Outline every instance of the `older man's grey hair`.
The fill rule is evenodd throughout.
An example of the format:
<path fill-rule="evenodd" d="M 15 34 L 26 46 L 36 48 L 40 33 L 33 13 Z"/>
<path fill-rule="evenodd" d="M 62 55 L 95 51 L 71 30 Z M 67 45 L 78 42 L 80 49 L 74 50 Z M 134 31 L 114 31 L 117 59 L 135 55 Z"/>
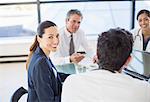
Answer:
<path fill-rule="evenodd" d="M 77 9 L 72 9 L 68 11 L 67 14 L 66 19 L 69 19 L 71 15 L 77 14 L 77 15 L 81 16 L 82 20 L 83 19 L 83 15 L 82 15 L 81 11 L 80 11 Z"/>

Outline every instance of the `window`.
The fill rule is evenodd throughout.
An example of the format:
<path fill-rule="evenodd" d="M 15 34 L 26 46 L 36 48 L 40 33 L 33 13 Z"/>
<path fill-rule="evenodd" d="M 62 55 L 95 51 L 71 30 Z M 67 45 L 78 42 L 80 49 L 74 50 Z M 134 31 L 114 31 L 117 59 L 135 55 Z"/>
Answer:
<path fill-rule="evenodd" d="M 0 3 L 10 3 L 23 2 L 29 2 L 38 1 L 36 0 L 0 0 Z"/>
<path fill-rule="evenodd" d="M 67 11 L 71 9 L 79 9 L 83 14 L 83 20 L 81 24 L 81 28 L 84 30 L 87 35 L 96 35 L 110 28 L 118 27 L 122 27 L 128 29 L 130 29 L 131 11 L 131 2 L 129 1 L 118 1 L 114 2 L 83 2 L 59 3 L 53 3 L 41 4 L 41 19 L 42 21 L 47 20 L 51 20 L 55 22 L 60 27 L 64 26 L 65 24 L 65 19 Z"/>
<path fill-rule="evenodd" d="M 6 37 L 23 36 L 27 36 L 34 35 L 36 30 L 35 31 L 38 22 L 37 19 L 37 11 L 36 6 L 35 4 L 32 4 L 28 5 L 14 5 L 0 6 L 0 13 L 1 11 L 0 17 L 1 21 L 0 26 L 0 37 Z"/>

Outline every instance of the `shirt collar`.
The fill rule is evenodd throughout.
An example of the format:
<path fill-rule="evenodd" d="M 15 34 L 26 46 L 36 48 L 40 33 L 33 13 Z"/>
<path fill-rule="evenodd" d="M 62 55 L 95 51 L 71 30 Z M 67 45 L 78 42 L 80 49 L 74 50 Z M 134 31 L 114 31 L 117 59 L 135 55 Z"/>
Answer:
<path fill-rule="evenodd" d="M 70 38 L 71 34 L 67 29 L 65 26 L 65 33 L 68 38 L 69 36 Z M 74 34 L 73 32 L 72 34 Z"/>

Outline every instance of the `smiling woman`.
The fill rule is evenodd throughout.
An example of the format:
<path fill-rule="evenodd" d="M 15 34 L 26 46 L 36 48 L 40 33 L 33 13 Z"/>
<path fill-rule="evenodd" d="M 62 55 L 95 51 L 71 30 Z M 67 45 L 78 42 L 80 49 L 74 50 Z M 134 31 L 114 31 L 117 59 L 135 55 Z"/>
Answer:
<path fill-rule="evenodd" d="M 137 20 L 140 27 L 140 28 L 137 29 L 137 28 L 133 30 L 132 31 L 134 39 L 134 47 L 133 45 L 134 49 L 135 49 L 137 50 L 150 52 L 150 11 L 145 9 L 143 9 L 139 11 L 137 15 Z"/>
<path fill-rule="evenodd" d="M 59 41 L 59 35 L 58 30 L 56 24 L 50 21 L 45 21 L 41 23 L 40 23 L 37 29 L 37 36 L 36 34 L 35 40 L 30 49 L 30 53 L 27 61 L 28 77 L 28 102 L 60 102 L 61 97 L 62 83 L 68 75 L 69 74 L 58 73 L 50 58 L 49 57 L 50 52 L 55 51 L 58 45 Z"/>

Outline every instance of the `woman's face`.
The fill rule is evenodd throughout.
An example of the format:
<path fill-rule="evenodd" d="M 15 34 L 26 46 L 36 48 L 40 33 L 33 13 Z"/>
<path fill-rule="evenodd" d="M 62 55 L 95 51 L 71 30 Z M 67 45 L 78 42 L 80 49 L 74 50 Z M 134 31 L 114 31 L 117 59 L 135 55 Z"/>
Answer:
<path fill-rule="evenodd" d="M 139 26 L 143 29 L 150 28 L 150 17 L 146 16 L 148 15 L 144 13 L 140 15 L 139 14 L 138 20 Z"/>
<path fill-rule="evenodd" d="M 39 37 L 40 40 L 39 41 L 40 46 L 44 52 L 49 53 L 52 51 L 56 51 L 57 47 L 59 43 L 59 35 L 58 30 L 56 26 L 52 26 L 52 27 L 47 28 L 44 30 L 45 32 L 42 36 L 42 38 Z"/>

